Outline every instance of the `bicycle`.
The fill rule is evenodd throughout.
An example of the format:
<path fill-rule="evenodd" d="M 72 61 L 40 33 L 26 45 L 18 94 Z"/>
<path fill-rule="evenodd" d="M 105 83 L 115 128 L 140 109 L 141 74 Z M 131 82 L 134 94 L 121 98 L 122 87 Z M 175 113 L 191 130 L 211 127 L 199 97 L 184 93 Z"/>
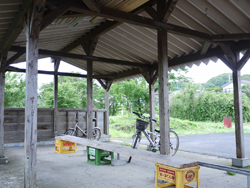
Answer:
<path fill-rule="evenodd" d="M 83 118 L 86 119 L 86 117 L 82 116 L 80 119 L 80 120 L 76 119 L 76 123 L 74 127 L 73 128 L 69 128 L 64 134 L 73 136 L 77 136 L 77 133 L 79 129 L 82 134 L 81 138 L 82 137 L 83 138 L 87 138 L 87 130 L 85 130 L 85 131 L 80 128 L 78 124 L 79 124 L 79 121 Z M 101 132 L 100 128 L 96 127 L 94 127 L 92 131 L 93 135 L 91 139 L 93 140 L 97 140 L 97 141 L 99 140 L 101 136 Z M 96 118 L 93 118 L 93 121 L 96 121 Z"/>
<path fill-rule="evenodd" d="M 146 130 L 150 122 L 154 122 L 152 121 L 156 122 L 156 120 L 149 117 L 143 116 L 143 114 L 142 113 L 132 112 L 140 118 L 136 120 L 136 131 L 134 135 L 132 137 L 133 140 L 131 146 L 133 149 L 137 149 L 141 140 L 142 134 L 143 133 L 149 142 L 150 143 L 149 147 L 152 148 L 152 152 L 156 152 L 159 148 L 160 151 L 160 130 L 156 129 L 155 130 L 156 133 L 151 132 Z M 179 146 L 179 138 L 177 134 L 177 133 L 172 130 L 174 128 L 170 128 L 170 155 L 173 156 L 175 155 L 178 150 Z M 153 141 L 150 137 L 150 135 L 154 135 L 154 139 Z M 148 122 L 147 122 L 143 120 L 148 120 L 149 122 Z M 129 161 L 129 163 L 131 159 L 130 157 Z"/>

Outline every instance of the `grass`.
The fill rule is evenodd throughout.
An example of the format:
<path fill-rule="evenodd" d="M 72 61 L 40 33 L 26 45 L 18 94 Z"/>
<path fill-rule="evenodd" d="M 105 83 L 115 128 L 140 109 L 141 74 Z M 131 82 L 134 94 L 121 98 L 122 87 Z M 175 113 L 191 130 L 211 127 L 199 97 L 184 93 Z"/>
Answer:
<path fill-rule="evenodd" d="M 228 171 L 227 170 L 227 174 L 232 176 L 236 175 L 236 173 Z"/>
<path fill-rule="evenodd" d="M 233 132 L 236 130 L 233 128 L 225 128 L 223 124 L 223 122 L 197 122 L 186 120 L 182 120 L 175 118 L 170 118 L 170 126 L 174 128 L 175 132 L 179 135 L 188 135 L 201 134 L 218 133 Z M 132 115 L 116 116 L 111 116 L 110 119 L 110 134 L 112 139 L 119 138 L 131 138 L 132 136 L 135 132 L 135 128 L 136 116 L 131 114 Z M 244 133 L 250 133 L 250 123 L 246 123 L 244 124 L 245 130 L 244 128 Z M 156 126 L 159 130 L 159 125 L 157 120 Z"/>

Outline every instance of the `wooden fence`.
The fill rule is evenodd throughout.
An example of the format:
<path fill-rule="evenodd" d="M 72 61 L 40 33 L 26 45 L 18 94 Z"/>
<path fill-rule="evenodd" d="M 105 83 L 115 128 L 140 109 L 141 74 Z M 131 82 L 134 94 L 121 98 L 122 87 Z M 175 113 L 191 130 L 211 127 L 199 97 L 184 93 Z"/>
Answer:
<path fill-rule="evenodd" d="M 59 113 L 58 122 L 57 126 L 54 125 L 54 109 L 48 108 L 40 108 L 38 109 L 37 132 L 37 141 L 44 141 L 53 140 L 55 135 L 55 131 L 59 134 L 63 134 L 67 128 L 74 126 L 77 115 L 80 120 L 79 125 L 84 131 L 86 128 L 86 122 L 84 118 L 86 115 L 87 109 L 58 109 Z M 24 142 L 24 129 L 25 115 L 24 117 L 25 109 L 23 108 L 5 108 L 4 117 L 4 143 L 11 143 Z M 107 110 L 99 109 L 94 109 L 93 111 L 94 117 L 98 120 L 92 125 L 100 128 L 103 136 L 105 128 L 104 117 Z"/>

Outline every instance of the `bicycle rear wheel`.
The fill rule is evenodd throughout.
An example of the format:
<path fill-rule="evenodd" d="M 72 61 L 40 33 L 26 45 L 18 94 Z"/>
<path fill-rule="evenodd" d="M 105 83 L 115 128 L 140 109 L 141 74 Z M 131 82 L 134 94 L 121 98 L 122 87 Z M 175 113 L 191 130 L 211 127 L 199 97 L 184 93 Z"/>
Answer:
<path fill-rule="evenodd" d="M 178 150 L 179 146 L 179 138 L 177 134 L 178 133 L 174 133 L 176 132 L 170 130 L 170 155 L 173 156 L 175 155 Z"/>
<path fill-rule="evenodd" d="M 73 136 L 77 136 L 77 131 L 76 131 L 73 129 L 68 129 L 64 134 Z"/>
<path fill-rule="evenodd" d="M 101 135 L 101 130 L 99 128 L 95 127 L 94 129 L 93 127 L 93 135 L 92 139 L 95 140 L 99 141 L 98 140 L 100 139 Z"/>

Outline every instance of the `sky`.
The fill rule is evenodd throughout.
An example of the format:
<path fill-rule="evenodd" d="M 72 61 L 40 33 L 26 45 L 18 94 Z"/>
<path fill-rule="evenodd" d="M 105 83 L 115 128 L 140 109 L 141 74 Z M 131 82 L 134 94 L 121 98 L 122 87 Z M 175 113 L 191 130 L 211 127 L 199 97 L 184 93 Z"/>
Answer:
<path fill-rule="evenodd" d="M 188 72 L 185 76 L 192 78 L 192 80 L 196 83 L 204 83 L 208 81 L 210 79 L 224 73 L 232 73 L 232 71 L 220 60 L 218 60 L 216 64 L 212 61 L 209 62 L 208 65 L 203 64 L 203 63 L 199 66 L 193 65 L 193 67 L 189 69 L 187 66 Z M 80 69 L 65 62 L 61 61 L 60 64 L 58 72 L 79 72 L 82 74 L 86 74 L 86 71 Z M 45 59 L 40 59 L 38 62 L 38 70 L 42 70 L 53 71 L 54 69 L 54 64 L 50 62 L 50 58 L 43 58 Z M 48 83 L 53 81 L 53 75 L 47 75 L 39 74 L 38 77 L 38 87 L 39 87 L 44 83 Z M 248 74 L 250 74 L 250 59 L 241 70 L 241 75 Z M 27 63 L 24 62 L 20 63 L 11 65 L 20 68 L 25 68 Z"/>

